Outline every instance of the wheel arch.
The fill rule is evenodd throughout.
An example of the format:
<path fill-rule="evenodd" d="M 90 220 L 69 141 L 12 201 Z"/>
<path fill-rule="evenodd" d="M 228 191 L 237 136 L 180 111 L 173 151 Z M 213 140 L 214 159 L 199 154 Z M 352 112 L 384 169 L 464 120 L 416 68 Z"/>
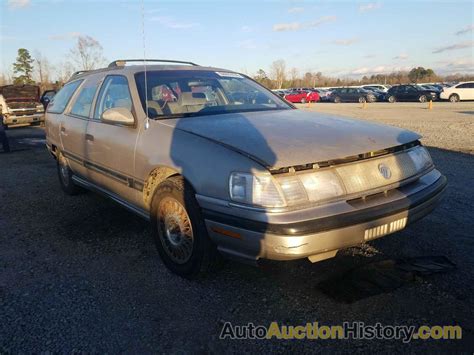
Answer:
<path fill-rule="evenodd" d="M 190 180 L 186 178 L 183 174 L 176 169 L 171 167 L 165 166 L 157 166 L 152 169 L 144 182 L 142 198 L 146 206 L 151 206 L 152 201 L 156 190 L 159 185 L 171 177 L 176 176 L 181 176 L 195 191 L 195 189 Z"/>

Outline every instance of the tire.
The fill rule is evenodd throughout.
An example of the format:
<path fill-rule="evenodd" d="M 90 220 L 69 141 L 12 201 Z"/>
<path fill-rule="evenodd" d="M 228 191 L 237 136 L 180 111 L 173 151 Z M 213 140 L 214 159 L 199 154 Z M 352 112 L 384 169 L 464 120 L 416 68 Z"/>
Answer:
<path fill-rule="evenodd" d="M 419 102 L 424 103 L 428 102 L 427 101 L 427 99 L 426 95 L 421 95 L 419 98 Z"/>
<path fill-rule="evenodd" d="M 395 96 L 392 95 L 388 97 L 388 101 L 391 103 L 395 103 L 397 101 Z"/>
<path fill-rule="evenodd" d="M 358 101 L 360 102 L 358 103 L 363 103 L 367 101 L 365 97 L 359 97 Z"/>
<path fill-rule="evenodd" d="M 449 97 L 449 101 L 453 103 L 459 102 L 460 100 L 459 95 L 455 94 L 451 94 Z"/>
<path fill-rule="evenodd" d="M 72 179 L 73 173 L 69 167 L 65 158 L 61 155 L 59 155 L 57 163 L 57 169 L 59 181 L 60 185 L 62 189 L 66 194 L 71 196 L 79 194 L 83 190 L 75 184 Z"/>
<path fill-rule="evenodd" d="M 175 176 L 166 180 L 158 186 L 154 194 L 151 207 L 152 234 L 159 254 L 163 262 L 168 269 L 179 276 L 190 279 L 204 276 L 214 269 L 221 258 L 214 244 L 209 239 L 200 208 L 195 198 L 195 193 L 192 187 L 180 176 Z"/>
<path fill-rule="evenodd" d="M 306 103 L 306 99 L 304 98 L 302 98 L 300 102 L 303 104 Z"/>
<path fill-rule="evenodd" d="M 338 96 L 336 96 L 333 101 L 335 102 L 333 103 L 340 103 L 341 102 L 341 98 Z"/>

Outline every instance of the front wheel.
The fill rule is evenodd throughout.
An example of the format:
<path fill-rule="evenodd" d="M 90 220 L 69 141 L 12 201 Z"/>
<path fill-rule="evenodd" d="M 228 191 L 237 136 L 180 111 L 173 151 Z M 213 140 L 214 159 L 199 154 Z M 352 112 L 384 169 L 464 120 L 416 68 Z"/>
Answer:
<path fill-rule="evenodd" d="M 341 98 L 337 96 L 334 98 L 334 103 L 340 103 L 341 102 Z"/>
<path fill-rule="evenodd" d="M 359 101 L 358 99 L 359 103 L 365 103 L 366 102 L 366 98 L 364 97 L 359 97 Z"/>
<path fill-rule="evenodd" d="M 449 100 L 450 102 L 455 103 L 460 101 L 460 99 L 458 95 L 456 94 L 452 94 L 451 96 L 450 94 Z"/>
<path fill-rule="evenodd" d="M 395 103 L 396 101 L 396 97 L 392 95 L 390 97 L 389 95 L 388 101 L 391 103 Z"/>
<path fill-rule="evenodd" d="M 427 97 L 425 95 L 421 95 L 419 98 L 419 102 L 424 103 L 428 102 L 427 101 Z"/>
<path fill-rule="evenodd" d="M 300 102 L 303 104 L 306 103 L 306 99 L 304 98 L 302 98 Z"/>
<path fill-rule="evenodd" d="M 154 195 L 151 208 L 152 234 L 161 259 L 167 268 L 180 276 L 191 279 L 205 274 L 210 271 L 220 258 L 216 248 L 209 238 L 199 206 L 195 198 L 195 193 L 191 186 L 182 177 L 176 176 L 168 179 L 159 185 Z"/>

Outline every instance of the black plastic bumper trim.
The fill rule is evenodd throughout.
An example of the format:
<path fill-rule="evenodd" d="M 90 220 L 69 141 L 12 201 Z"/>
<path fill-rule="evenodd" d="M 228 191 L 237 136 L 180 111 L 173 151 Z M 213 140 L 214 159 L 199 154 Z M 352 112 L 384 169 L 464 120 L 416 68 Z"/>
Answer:
<path fill-rule="evenodd" d="M 205 209 L 203 212 L 204 219 L 228 225 L 234 227 L 261 233 L 266 233 L 280 235 L 296 236 L 317 233 L 347 227 L 353 225 L 367 222 L 386 217 L 403 211 L 407 211 L 427 202 L 440 197 L 447 185 L 447 179 L 442 175 L 437 181 L 423 190 L 399 200 L 355 211 L 307 221 L 285 224 L 274 224 L 246 219 Z"/>

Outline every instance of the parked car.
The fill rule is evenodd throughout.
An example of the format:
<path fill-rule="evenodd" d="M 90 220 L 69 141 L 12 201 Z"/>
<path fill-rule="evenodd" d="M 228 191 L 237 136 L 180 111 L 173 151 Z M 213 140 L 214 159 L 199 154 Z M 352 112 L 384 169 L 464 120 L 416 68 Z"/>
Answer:
<path fill-rule="evenodd" d="M 330 101 L 330 97 L 331 91 L 323 89 L 319 89 L 313 89 L 319 94 L 320 98 L 320 101 L 323 102 L 328 102 Z"/>
<path fill-rule="evenodd" d="M 289 93 L 284 96 L 284 98 L 288 101 L 292 103 L 298 103 L 315 102 L 319 101 L 319 95 L 316 91 L 306 90 L 298 90 Z"/>
<path fill-rule="evenodd" d="M 377 85 L 373 84 L 375 85 L 367 85 L 361 86 L 362 89 L 371 90 L 376 90 L 384 92 L 387 92 L 390 88 L 392 86 L 388 85 Z"/>
<path fill-rule="evenodd" d="M 448 100 L 452 102 L 457 102 L 463 100 L 474 100 L 474 81 L 469 82 L 461 82 L 457 84 L 450 87 L 444 88 L 440 94 L 440 98 L 444 100 Z"/>
<path fill-rule="evenodd" d="M 150 222 L 153 236 L 164 264 L 175 273 L 189 278 L 208 271 L 220 254 L 238 260 L 254 264 L 260 259 L 287 260 L 305 258 L 315 262 L 335 256 L 338 250 L 372 240 L 400 230 L 431 212 L 440 199 L 446 185 L 446 178 L 435 168 L 428 152 L 420 143 L 418 134 L 399 128 L 295 109 L 292 105 L 248 77 L 228 70 L 177 62 L 155 65 L 148 58 L 146 67 L 123 60 L 111 63 L 108 68 L 75 75 L 57 94 L 46 110 L 46 145 L 56 161 L 59 183 L 66 194 L 75 195 L 80 187 L 99 192 Z M 170 90 L 175 98 L 163 94 Z"/>
<path fill-rule="evenodd" d="M 0 112 L 1 122 L 6 130 L 10 125 L 23 124 L 39 125 L 44 122 L 44 107 L 40 101 L 39 94 L 40 90 L 39 86 L 31 85 L 8 85 L 0 87 Z"/>
<path fill-rule="evenodd" d="M 399 85 L 393 87 L 389 89 L 386 95 L 386 100 L 392 103 L 399 101 L 413 101 L 426 102 L 430 100 L 434 101 L 438 99 L 438 94 L 433 90 L 427 90 L 417 85 Z"/>
<path fill-rule="evenodd" d="M 56 90 L 46 90 L 48 91 L 44 91 L 40 99 L 40 101 L 43 105 L 45 110 L 49 104 L 56 93 Z"/>
<path fill-rule="evenodd" d="M 335 103 L 346 102 L 361 102 L 359 103 L 368 102 L 374 102 L 377 100 L 375 95 L 371 92 L 360 88 L 340 88 L 332 91 L 330 96 L 330 100 Z"/>
<path fill-rule="evenodd" d="M 363 90 L 365 90 L 371 93 L 375 96 L 377 102 L 378 101 L 385 101 L 385 99 L 386 93 L 377 89 L 371 88 L 367 88 Z"/>

